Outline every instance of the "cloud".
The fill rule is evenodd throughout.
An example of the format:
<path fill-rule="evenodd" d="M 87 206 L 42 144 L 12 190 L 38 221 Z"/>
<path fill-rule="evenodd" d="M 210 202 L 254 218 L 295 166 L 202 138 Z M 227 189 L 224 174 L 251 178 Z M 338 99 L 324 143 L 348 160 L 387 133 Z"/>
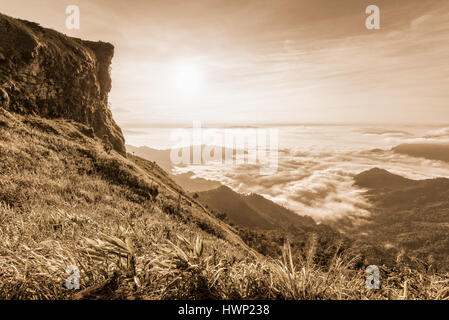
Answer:
<path fill-rule="evenodd" d="M 139 130 L 125 129 L 123 129 L 123 134 L 126 135 L 146 135 L 147 133 L 147 132 Z"/>
<path fill-rule="evenodd" d="M 440 138 L 449 138 L 449 127 L 444 127 L 446 128 L 441 128 L 428 131 L 423 137 L 427 139 Z"/>
<path fill-rule="evenodd" d="M 381 167 L 393 173 L 412 179 L 424 179 L 438 177 L 449 177 L 449 164 L 439 161 L 428 160 L 395 153 L 388 148 L 370 148 L 361 144 L 355 147 L 350 143 L 344 146 L 334 145 L 328 136 L 333 136 L 334 132 L 325 133 L 328 129 L 322 127 L 318 128 L 308 128 L 313 134 L 316 147 L 302 146 L 300 142 L 296 142 L 297 148 L 280 148 L 277 173 L 269 175 L 260 174 L 260 165 L 225 166 L 217 163 L 199 167 L 191 166 L 181 169 L 185 171 L 194 171 L 197 176 L 219 181 L 239 192 L 246 193 L 252 192 L 260 194 L 300 214 L 310 215 L 319 221 L 333 220 L 345 218 L 355 223 L 370 213 L 371 205 L 364 195 L 365 190 L 353 184 L 353 176 L 363 171 L 376 167 Z M 353 130 L 350 137 L 340 136 L 337 140 L 344 138 L 353 143 L 361 136 L 366 138 L 362 130 Z M 302 136 L 310 137 L 306 129 L 297 129 L 295 141 Z M 409 141 L 409 136 L 404 134 L 392 138 L 394 142 Z M 392 139 L 382 134 L 372 136 L 378 145 L 383 139 Z M 386 130 L 379 133 L 391 132 Z M 413 138 L 417 135 L 410 133 Z"/>
<path fill-rule="evenodd" d="M 388 129 L 380 128 L 366 128 L 359 131 L 363 134 L 371 135 L 375 135 L 392 136 L 392 137 L 399 136 L 413 136 L 413 134 L 409 132 L 401 130 Z"/>

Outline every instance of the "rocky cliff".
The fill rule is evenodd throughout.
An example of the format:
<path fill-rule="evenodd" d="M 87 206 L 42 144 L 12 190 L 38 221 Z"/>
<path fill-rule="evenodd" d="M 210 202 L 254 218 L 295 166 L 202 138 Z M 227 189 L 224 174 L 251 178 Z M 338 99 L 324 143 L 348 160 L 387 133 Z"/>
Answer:
<path fill-rule="evenodd" d="M 114 52 L 114 48 L 110 43 L 85 41 L 69 37 L 52 30 L 43 28 L 35 23 L 14 19 L 0 14 L 0 106 L 10 111 L 25 114 L 34 114 L 48 118 L 62 118 L 79 122 L 91 127 L 95 135 L 104 140 L 108 140 L 116 151 L 125 154 L 124 140 L 121 130 L 114 121 L 108 106 L 108 94 L 111 89 L 110 67 Z"/>

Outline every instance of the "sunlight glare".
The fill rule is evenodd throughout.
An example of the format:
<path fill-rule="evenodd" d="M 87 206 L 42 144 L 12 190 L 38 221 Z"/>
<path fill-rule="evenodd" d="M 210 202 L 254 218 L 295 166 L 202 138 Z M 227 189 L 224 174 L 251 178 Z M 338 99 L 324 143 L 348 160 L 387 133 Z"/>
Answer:
<path fill-rule="evenodd" d="M 173 76 L 174 86 L 176 89 L 178 91 L 185 94 L 192 94 L 196 93 L 201 89 L 202 81 L 202 75 L 199 67 L 192 63 L 183 62 L 174 64 L 173 71 Z"/>

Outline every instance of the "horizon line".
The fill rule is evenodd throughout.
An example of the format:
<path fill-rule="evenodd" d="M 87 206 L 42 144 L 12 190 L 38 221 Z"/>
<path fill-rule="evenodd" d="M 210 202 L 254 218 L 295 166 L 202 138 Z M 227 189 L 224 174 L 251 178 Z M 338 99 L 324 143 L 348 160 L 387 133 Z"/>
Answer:
<path fill-rule="evenodd" d="M 201 127 L 204 128 L 245 128 L 252 129 L 270 127 L 287 127 L 310 126 L 392 126 L 415 127 L 419 126 L 422 127 L 449 127 L 449 123 L 419 123 L 403 122 L 405 123 L 393 122 L 384 123 L 376 122 L 291 122 L 293 123 L 285 122 L 259 123 L 234 123 L 236 124 L 227 123 L 201 122 Z M 192 123 L 169 123 L 165 124 L 157 123 L 139 124 L 133 125 L 129 124 L 119 125 L 122 130 L 144 129 L 161 128 L 192 128 L 193 120 Z"/>

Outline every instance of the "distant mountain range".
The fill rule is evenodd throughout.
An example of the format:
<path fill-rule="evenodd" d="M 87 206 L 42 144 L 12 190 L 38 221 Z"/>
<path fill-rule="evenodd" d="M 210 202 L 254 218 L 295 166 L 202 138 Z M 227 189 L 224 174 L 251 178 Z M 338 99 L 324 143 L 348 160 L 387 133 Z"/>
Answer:
<path fill-rule="evenodd" d="M 197 193 L 200 201 L 220 213 L 225 213 L 230 221 L 237 225 L 250 228 L 271 229 L 277 229 L 280 227 L 313 227 L 317 225 L 311 217 L 305 216 L 301 216 L 290 210 L 269 200 L 258 194 L 242 195 L 225 186 L 222 186 L 219 182 L 198 178 L 193 178 L 193 173 L 189 172 L 182 174 L 171 174 L 170 177 L 178 184 L 186 190 L 192 193 Z M 170 160 L 170 150 L 159 150 L 147 147 L 135 147 L 130 145 L 126 145 L 127 151 L 148 160 L 156 162 L 159 166 L 168 172 L 172 172 L 173 166 Z"/>
<path fill-rule="evenodd" d="M 239 194 L 228 187 L 222 186 L 219 182 L 198 178 L 193 178 L 193 172 L 189 172 L 182 174 L 170 174 L 171 179 L 196 198 L 218 216 L 226 216 L 225 220 L 231 224 L 239 228 L 241 236 L 248 242 L 248 237 L 260 237 L 260 233 L 271 239 L 275 235 L 285 235 L 289 237 L 293 245 L 299 247 L 303 245 L 312 234 L 317 234 L 323 247 L 327 249 L 327 245 L 337 242 L 341 238 L 339 233 L 327 225 L 323 224 L 317 224 L 312 217 L 300 215 L 258 194 Z M 158 150 L 147 147 L 136 147 L 128 145 L 126 147 L 129 152 L 148 160 L 153 161 L 168 172 L 172 170 L 173 166 L 170 160 L 170 150 Z M 250 242 L 264 241 L 263 237 L 259 239 L 253 238 Z M 267 232 L 271 233 L 270 237 Z"/>
<path fill-rule="evenodd" d="M 171 173 L 173 166 L 170 160 L 170 150 L 160 150 L 147 147 L 146 146 L 138 147 L 126 144 L 125 146 L 127 151 L 128 152 L 135 155 L 143 158 L 147 160 L 156 162 L 162 169 L 169 173 Z"/>
<path fill-rule="evenodd" d="M 431 160 L 438 160 L 442 161 L 449 162 L 449 144 L 437 143 L 418 143 L 416 144 L 402 144 L 397 146 L 392 149 L 394 152 L 411 156 L 425 158 Z"/>
<path fill-rule="evenodd" d="M 348 227 L 346 221 L 329 222 L 329 225 L 318 225 L 310 216 L 302 216 L 257 194 L 240 194 L 217 182 L 203 179 L 192 179 L 193 173 L 188 173 L 181 175 L 171 175 L 172 179 L 186 190 L 198 196 L 198 200 L 214 212 L 226 215 L 228 221 L 234 225 L 252 230 L 283 230 L 290 234 L 316 233 L 320 235 L 335 234 L 336 230 L 340 230 L 353 242 L 352 246 L 369 258 L 372 263 L 394 263 L 398 259 L 419 260 L 430 268 L 441 270 L 449 270 L 449 179 L 441 178 L 422 180 L 410 180 L 377 167 L 354 176 L 355 185 L 367 189 L 365 196 L 371 204 L 370 215 L 362 217 Z M 447 155 L 449 161 L 449 146 L 438 144 L 430 144 L 423 147 L 419 145 L 401 145 L 393 149 L 395 152 L 432 159 L 445 161 Z M 171 167 L 168 150 L 157 150 L 145 147 L 137 148 L 128 145 L 127 150 L 147 159 L 155 161 L 170 173 Z"/>
<path fill-rule="evenodd" d="M 160 167 L 166 171 L 175 182 L 187 191 L 192 192 L 200 192 L 212 189 L 217 188 L 222 185 L 219 182 L 196 177 L 194 178 L 194 172 L 188 172 L 180 174 L 173 174 L 172 170 L 174 167 L 170 159 L 171 150 L 161 150 L 150 148 L 145 146 L 139 147 L 135 147 L 131 145 L 125 145 L 128 152 L 143 158 L 147 160 L 156 162 Z"/>

